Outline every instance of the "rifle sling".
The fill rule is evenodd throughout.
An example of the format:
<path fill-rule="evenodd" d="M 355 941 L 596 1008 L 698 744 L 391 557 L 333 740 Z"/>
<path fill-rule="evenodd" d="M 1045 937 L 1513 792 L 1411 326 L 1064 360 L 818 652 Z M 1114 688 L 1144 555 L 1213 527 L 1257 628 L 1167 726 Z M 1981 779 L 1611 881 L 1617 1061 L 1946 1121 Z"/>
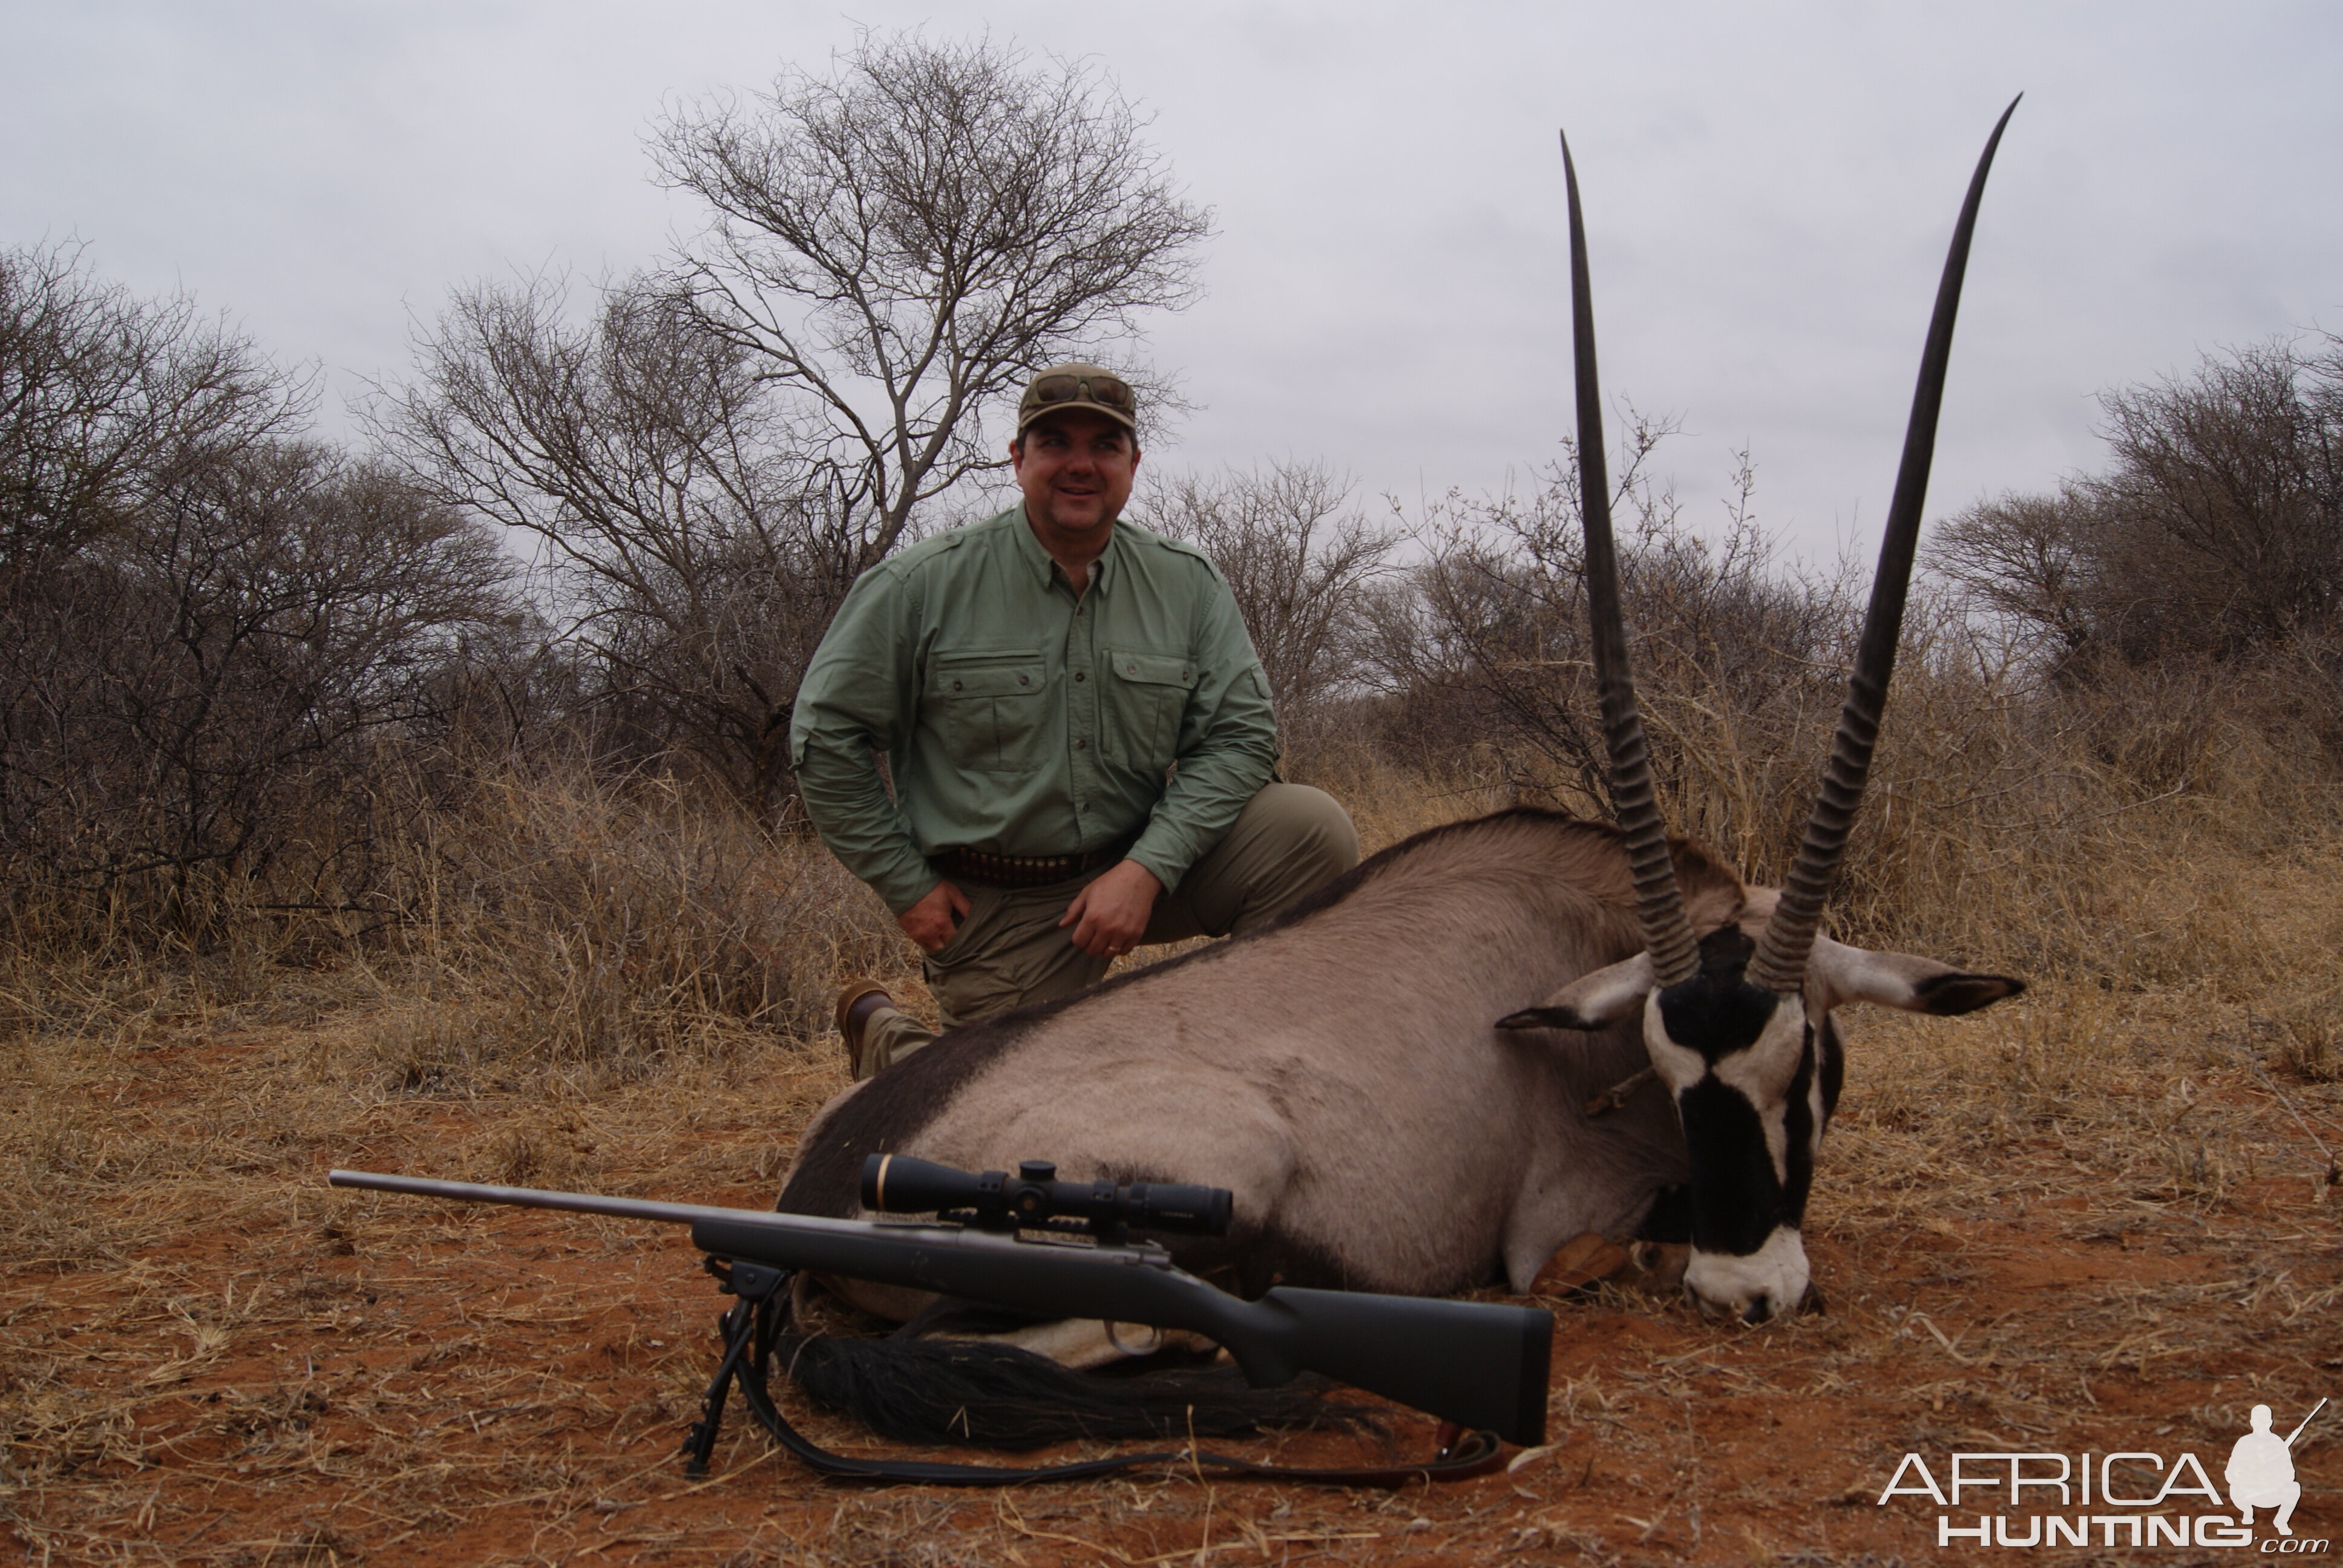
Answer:
<path fill-rule="evenodd" d="M 1222 1479 L 1257 1479 L 1309 1484 L 1395 1487 L 1423 1482 L 1453 1482 L 1492 1473 L 1505 1462 L 1500 1442 L 1491 1432 L 1452 1432 L 1443 1422 L 1439 1457 L 1423 1464 L 1349 1468 L 1282 1467 L 1195 1449 L 1159 1451 L 1063 1464 L 1021 1467 L 857 1458 L 829 1452 L 798 1432 L 781 1412 L 769 1390 L 767 1348 L 772 1342 L 778 1312 L 787 1312 L 789 1272 L 762 1267 L 747 1272 L 738 1263 L 719 1276 L 739 1301 L 719 1322 L 726 1352 L 707 1397 L 706 1412 L 686 1446 L 702 1467 L 711 1449 L 728 1384 L 737 1383 L 744 1403 L 777 1442 L 813 1471 L 843 1479 L 936 1485 L 995 1486 L 1083 1480 L 1151 1467 L 1186 1467 L 1194 1473 Z"/>
<path fill-rule="evenodd" d="M 931 1462 L 859 1459 L 827 1451 L 800 1434 L 788 1422 L 758 1379 L 746 1374 L 739 1379 L 743 1401 L 767 1431 L 792 1454 L 820 1473 L 858 1480 L 947 1485 L 991 1486 L 1083 1480 L 1148 1467 L 1187 1468 L 1214 1479 L 1257 1479 L 1323 1485 L 1398 1487 L 1417 1483 L 1458 1481 L 1492 1473 L 1505 1462 L 1495 1435 L 1483 1431 L 1463 1434 L 1441 1458 L 1420 1465 L 1348 1468 L 1281 1467 L 1202 1450 L 1159 1451 L 1058 1465 L 1011 1467 Z"/>

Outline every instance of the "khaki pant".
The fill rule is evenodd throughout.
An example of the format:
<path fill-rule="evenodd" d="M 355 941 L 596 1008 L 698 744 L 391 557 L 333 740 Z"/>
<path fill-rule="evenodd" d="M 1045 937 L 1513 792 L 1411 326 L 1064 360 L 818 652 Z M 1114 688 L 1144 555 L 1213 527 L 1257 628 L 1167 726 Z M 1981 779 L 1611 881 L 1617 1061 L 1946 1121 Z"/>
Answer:
<path fill-rule="evenodd" d="M 1345 810 L 1330 795 L 1307 786 L 1272 782 L 1252 798 L 1222 841 L 1192 867 L 1176 889 L 1158 900 L 1141 941 L 1150 944 L 1248 932 L 1357 863 L 1357 833 Z M 1103 977 L 1111 960 L 1077 950 L 1058 922 L 1093 874 L 1037 888 L 963 887 L 973 906 L 947 945 L 924 959 L 925 980 L 939 1004 L 945 1030 L 970 1024 L 1027 1004 L 1047 1001 L 1090 986 Z M 864 1025 L 863 1076 L 871 1075 L 928 1044 L 937 1033 L 900 1010 L 881 1007 Z"/>

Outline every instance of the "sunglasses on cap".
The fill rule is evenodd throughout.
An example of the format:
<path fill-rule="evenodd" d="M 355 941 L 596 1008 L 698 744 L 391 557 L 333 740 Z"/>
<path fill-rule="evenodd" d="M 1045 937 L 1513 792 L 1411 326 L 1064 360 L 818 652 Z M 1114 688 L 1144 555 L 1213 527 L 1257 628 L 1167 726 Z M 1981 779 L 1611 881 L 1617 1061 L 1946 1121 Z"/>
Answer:
<path fill-rule="evenodd" d="M 1020 404 L 1020 428 L 1046 413 L 1070 408 L 1094 407 L 1125 425 L 1135 427 L 1135 395 L 1128 384 L 1117 377 L 1101 372 L 1061 372 L 1041 376 L 1028 387 Z"/>

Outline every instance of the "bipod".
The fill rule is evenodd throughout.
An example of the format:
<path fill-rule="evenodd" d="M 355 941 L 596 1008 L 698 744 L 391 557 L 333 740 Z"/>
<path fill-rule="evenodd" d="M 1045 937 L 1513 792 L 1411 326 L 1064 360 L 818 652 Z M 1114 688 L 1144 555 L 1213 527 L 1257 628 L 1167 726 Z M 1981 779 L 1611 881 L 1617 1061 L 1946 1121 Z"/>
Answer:
<path fill-rule="evenodd" d="M 702 1414 L 690 1429 L 684 1446 L 687 1476 L 696 1479 L 706 1475 L 729 1391 L 737 1380 L 754 1411 L 769 1385 L 769 1365 L 776 1333 L 780 1294 L 791 1278 L 789 1271 L 745 1261 L 725 1262 L 712 1256 L 704 1259 L 704 1268 L 718 1280 L 719 1291 L 737 1299 L 719 1321 L 723 1353 L 718 1369 L 703 1396 Z"/>

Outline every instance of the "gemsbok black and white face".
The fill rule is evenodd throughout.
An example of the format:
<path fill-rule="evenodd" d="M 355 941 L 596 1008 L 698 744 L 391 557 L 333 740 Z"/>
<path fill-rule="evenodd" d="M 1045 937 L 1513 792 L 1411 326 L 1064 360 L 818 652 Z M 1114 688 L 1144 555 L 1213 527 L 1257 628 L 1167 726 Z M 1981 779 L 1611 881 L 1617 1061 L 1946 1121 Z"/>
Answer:
<path fill-rule="evenodd" d="M 1596 1030 L 1638 1016 L 1653 1068 L 1677 1104 L 1689 1153 L 1693 1250 L 1684 1288 L 1704 1312 L 1755 1323 L 1816 1302 L 1801 1234 L 1821 1137 L 1839 1097 L 1845 1050 L 1831 1013 L 1841 1002 L 1862 1001 L 1942 1016 L 1966 1013 L 2025 990 L 2017 979 L 1969 972 L 1911 955 L 1869 951 L 1816 937 L 1802 987 L 1787 995 L 1748 980 L 1758 941 L 1738 923 L 1712 932 L 1696 944 L 1693 976 L 1661 988 L 1649 952 L 1585 976 L 1543 1003 L 1503 1020 L 1501 1027 Z M 1760 890 L 1748 901 L 1753 918 L 1769 916 L 1774 900 Z"/>
<path fill-rule="evenodd" d="M 1750 889 L 1738 921 L 1694 937 L 1654 793 L 1651 766 L 1629 671 L 1617 583 L 1583 222 L 1574 168 L 1564 146 L 1569 207 L 1580 469 L 1592 643 L 1616 806 L 1633 873 L 1646 951 L 1582 978 L 1542 1003 L 1502 1020 L 1499 1027 L 1595 1030 L 1639 1014 L 1653 1069 L 1675 1099 L 1689 1153 L 1693 1251 L 1684 1287 L 1704 1312 L 1755 1322 L 1807 1304 L 1814 1292 L 1801 1232 L 1817 1151 L 1843 1080 L 1843 1048 L 1830 1014 L 1838 1003 L 1859 1000 L 1936 1014 L 1963 1014 L 2024 990 L 2016 979 L 1965 972 L 1925 959 L 1855 949 L 1819 936 L 1819 917 L 1865 786 L 1896 651 L 1963 274 L 1985 180 L 2014 101 L 1988 138 L 1957 221 L 1930 327 L 1869 607 L 1831 758 L 1794 867 L 1779 894 Z"/>

